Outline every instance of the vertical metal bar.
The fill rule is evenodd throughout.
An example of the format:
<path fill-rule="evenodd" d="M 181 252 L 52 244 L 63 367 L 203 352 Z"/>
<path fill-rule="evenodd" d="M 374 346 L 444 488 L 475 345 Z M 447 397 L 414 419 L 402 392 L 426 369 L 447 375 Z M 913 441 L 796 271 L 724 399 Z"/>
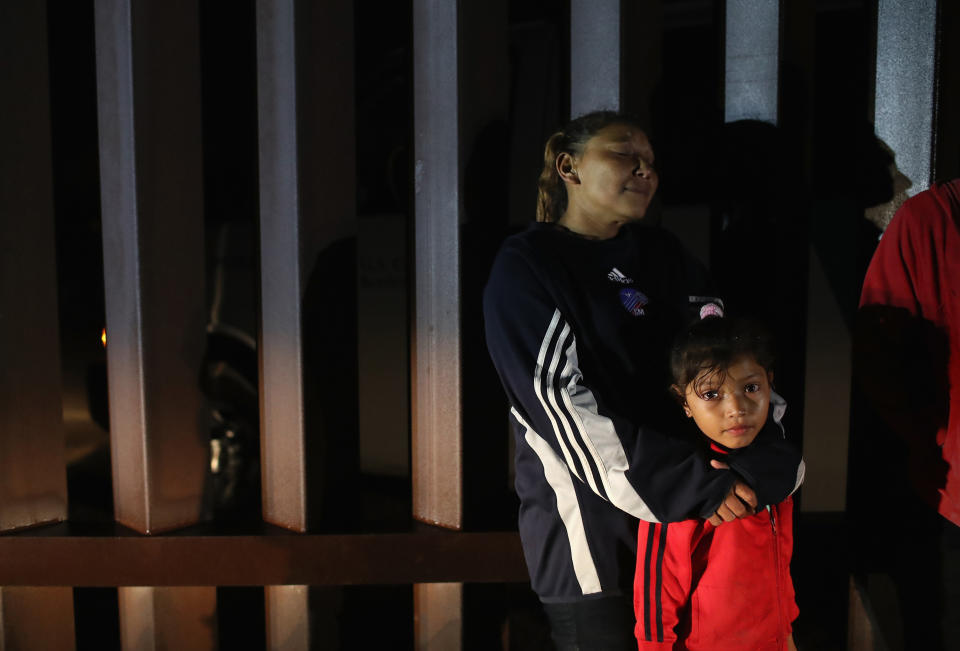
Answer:
<path fill-rule="evenodd" d="M 731 122 L 744 119 L 753 119 L 778 124 L 778 81 L 780 26 L 780 4 L 778 0 L 726 0 L 725 61 L 725 122 Z"/>
<path fill-rule="evenodd" d="M 319 487 L 332 461 L 311 453 L 310 439 L 337 436 L 334 432 L 312 430 L 305 417 L 303 298 L 315 262 L 329 244 L 356 234 L 353 99 L 353 4 L 351 0 L 323 3 L 298 2 L 294 0 L 257 0 L 257 43 L 260 197 L 261 335 L 260 339 L 261 391 L 261 471 L 263 482 L 263 514 L 266 521 L 297 531 L 306 531 L 318 511 Z M 355 267 L 338 278 L 320 278 L 318 282 L 334 283 L 353 282 Z M 336 346 L 338 342 L 324 341 L 323 346 Z"/>
<path fill-rule="evenodd" d="M 960 73 L 955 66 L 938 64 L 935 86 L 937 92 L 934 124 L 935 138 L 932 180 L 944 180 L 960 177 L 960 121 L 953 118 L 960 112 Z M 938 7 L 937 28 L 937 51 L 936 56 L 938 62 L 952 62 L 960 60 L 960 39 L 955 38 L 960 32 L 960 6 L 956 3 L 940 3 Z"/>
<path fill-rule="evenodd" d="M 852 651 L 874 651 L 879 648 L 885 648 L 886 646 L 879 637 L 872 614 L 865 601 L 865 596 L 860 586 L 852 575 L 849 579 L 848 612 L 848 636 L 847 650 Z"/>
<path fill-rule="evenodd" d="M 465 201 L 469 199 L 463 176 L 468 159 L 481 166 L 488 166 L 490 156 L 502 156 L 493 137 L 478 143 L 508 115 L 509 98 L 502 80 L 509 75 L 507 35 L 508 7 L 504 0 L 481 3 L 413 0 L 414 151 L 415 173 L 414 317 L 411 358 L 413 515 L 421 521 L 453 529 L 464 529 L 466 461 L 464 410 L 475 409 L 481 402 L 466 403 L 462 377 L 472 358 L 466 357 L 462 345 L 475 322 L 464 323 L 464 314 L 470 314 L 474 304 L 464 306 L 463 287 L 470 291 L 479 257 L 463 250 L 462 230 L 468 217 Z M 416 646 L 420 649 L 457 649 L 461 647 L 463 590 L 462 584 L 415 585 Z M 481 505 L 488 508 L 500 489 L 475 485 L 495 479 L 488 460 L 486 472 L 478 475 L 471 498 L 494 497 Z M 467 301 L 479 301 L 480 293 L 474 289 Z M 482 462 L 483 453 L 473 456 L 473 467 Z M 484 225 L 470 224 L 480 233 Z"/>
<path fill-rule="evenodd" d="M 261 471 L 263 483 L 263 514 L 266 521 L 298 531 L 306 531 L 307 518 L 301 349 L 302 345 L 300 310 L 302 265 L 299 245 L 300 209 L 298 192 L 296 78 L 294 24 L 295 0 L 259 0 L 257 4 L 258 113 L 259 117 L 260 171 L 261 338 L 260 345 L 261 380 Z"/>
<path fill-rule="evenodd" d="M 115 515 L 118 521 L 145 534 L 190 524 L 199 520 L 208 443 L 198 379 L 205 338 L 199 55 L 199 13 L 196 0 L 104 0 L 95 4 L 101 186 L 111 437 Z M 214 644 L 198 630 L 197 618 L 212 618 L 215 589 L 206 588 L 208 607 L 192 588 L 168 588 L 157 594 L 151 588 L 122 589 L 119 610 L 126 648 L 213 648 Z M 173 647 L 162 646 L 169 635 L 175 642 Z"/>
<path fill-rule="evenodd" d="M 120 630 L 121 648 L 127 651 L 153 651 L 155 647 L 155 623 L 153 618 L 154 608 L 154 589 L 149 587 L 120 587 L 118 591 L 118 605 L 120 616 Z"/>
<path fill-rule="evenodd" d="M 407 221 L 403 215 L 365 215 L 359 220 L 357 250 L 359 271 L 357 344 L 358 352 L 358 408 L 360 469 L 365 473 L 402 477 L 409 477 L 409 343 Z"/>
<path fill-rule="evenodd" d="M 414 607 L 416 615 L 415 628 L 415 650 L 420 651 L 457 651 L 462 648 L 462 615 L 463 583 L 443 583 L 441 584 L 414 584 Z"/>
<path fill-rule="evenodd" d="M 621 0 L 570 0 L 570 115 L 574 117 L 590 111 L 603 109 L 618 110 L 622 109 L 621 31 Z"/>
<path fill-rule="evenodd" d="M 63 651 L 75 648 L 75 640 L 73 614 L 73 590 L 68 587 L 1 587 L 0 592 L 0 651 Z"/>
<path fill-rule="evenodd" d="M 310 649 L 309 602 L 309 586 L 265 586 L 265 604 L 267 647 L 268 651 L 306 651 Z"/>
<path fill-rule="evenodd" d="M 288 0 L 257 0 L 257 44 L 261 299 L 260 362 L 261 466 L 264 520 L 295 531 L 306 532 L 317 520 L 332 464 L 351 464 L 356 460 L 324 458 L 317 440 L 343 435 L 322 429 L 323 417 L 307 419 L 304 357 L 303 302 L 315 263 L 328 246 L 356 234 L 353 104 L 353 0 L 317 3 Z M 283 651 L 305 650 L 311 647 L 308 586 L 266 586 L 265 590 L 268 648 Z M 355 268 L 341 270 L 342 276 L 313 280 L 328 283 L 354 282 Z M 343 345 L 335 341 L 323 341 L 322 346 Z M 313 414 L 325 405 L 310 405 Z"/>
<path fill-rule="evenodd" d="M 65 458 L 60 375 L 53 206 L 46 12 L 44 3 L 13 3 L 0 3 L 0 147 L 0 361 L 0 531 L 65 519 L 67 510 Z"/>
<path fill-rule="evenodd" d="M 642 2 L 621 2 L 621 41 L 620 50 L 621 72 L 621 109 L 638 117 L 651 131 L 654 125 L 653 114 L 653 99 L 660 86 L 663 73 L 662 58 L 664 26 L 664 13 L 663 0 L 646 0 Z"/>
<path fill-rule="evenodd" d="M 413 516 L 423 521 L 455 529 L 463 528 L 463 433 L 461 417 L 460 226 L 463 215 L 461 176 L 461 121 L 459 92 L 460 3 L 435 0 L 413 0 L 414 153 L 415 157 L 415 236 L 414 255 L 415 280 L 413 348 L 411 352 L 412 398 L 412 454 Z M 462 596 L 460 585 L 442 596 L 430 585 L 415 585 L 415 636 L 417 649 L 459 649 Z M 438 637 L 440 622 L 450 626 L 445 635 Z"/>
<path fill-rule="evenodd" d="M 887 144 L 894 153 L 897 169 L 912 182 L 906 192 L 909 197 L 929 188 L 932 179 L 936 69 L 936 40 L 937 0 L 918 0 L 909 4 L 893 0 L 880 0 L 878 5 L 875 104 L 875 129 L 877 136 Z"/>
<path fill-rule="evenodd" d="M 846 504 L 847 464 L 849 443 L 847 433 L 850 420 L 851 362 L 851 337 L 817 251 L 810 247 L 807 312 L 807 340 L 811 343 L 807 347 L 804 373 L 806 378 L 803 408 L 803 454 L 810 469 L 803 494 L 802 506 L 804 511 L 827 512 L 843 512 Z"/>
<path fill-rule="evenodd" d="M 462 215 L 458 85 L 458 3 L 438 0 L 413 0 L 414 63 L 415 243 L 415 310 L 412 359 L 412 471 L 414 516 L 423 521 L 457 529 L 462 528 L 462 463 L 460 303 L 460 223 Z"/>
<path fill-rule="evenodd" d="M 198 376 L 205 340 L 198 8 L 196 0 L 104 0 L 95 4 L 101 187 L 111 438 L 115 516 L 122 523 L 144 533 L 184 526 L 198 521 L 208 448 Z"/>
<path fill-rule="evenodd" d="M 118 597 L 121 626 L 121 646 L 124 651 L 149 651 L 169 649 L 188 651 L 211 651 L 217 649 L 216 587 L 126 587 L 118 589 Z"/>

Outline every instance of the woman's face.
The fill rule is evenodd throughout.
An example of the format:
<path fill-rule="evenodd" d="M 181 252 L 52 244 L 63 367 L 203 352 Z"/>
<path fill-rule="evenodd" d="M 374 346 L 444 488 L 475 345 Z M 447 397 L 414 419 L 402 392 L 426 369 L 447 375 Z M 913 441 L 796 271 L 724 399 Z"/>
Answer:
<path fill-rule="evenodd" d="M 658 186 L 658 175 L 653 167 L 654 154 L 646 134 L 635 126 L 624 124 L 613 124 L 597 132 L 586 144 L 581 154 L 560 163 L 562 175 L 568 166 L 571 174 L 565 176 L 569 201 L 568 210 L 579 212 L 592 221 L 616 225 L 643 218 Z"/>

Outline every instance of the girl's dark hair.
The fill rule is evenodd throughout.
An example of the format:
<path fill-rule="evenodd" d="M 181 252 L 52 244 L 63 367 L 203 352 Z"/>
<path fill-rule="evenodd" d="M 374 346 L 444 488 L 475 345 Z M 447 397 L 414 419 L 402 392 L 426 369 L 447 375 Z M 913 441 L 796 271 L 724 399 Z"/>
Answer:
<path fill-rule="evenodd" d="M 704 379 L 715 377 L 722 382 L 728 367 L 742 356 L 751 356 L 757 364 L 769 372 L 773 369 L 775 353 L 772 335 L 760 323 L 745 319 L 734 319 L 710 316 L 692 324 L 677 337 L 671 351 L 671 370 L 674 383 L 684 394 L 687 386 L 705 371 Z M 683 395 L 678 395 L 679 400 L 683 401 Z"/>
<path fill-rule="evenodd" d="M 549 137 L 546 143 L 544 153 L 544 166 L 538 181 L 538 196 L 536 218 L 538 222 L 557 222 L 567 208 L 567 195 L 566 188 L 557 170 L 556 163 L 558 157 L 562 152 L 577 156 L 581 154 L 587 142 L 602 129 L 614 124 L 626 124 L 644 130 L 644 126 L 638 118 L 627 113 L 611 111 L 596 111 L 579 116 Z"/>

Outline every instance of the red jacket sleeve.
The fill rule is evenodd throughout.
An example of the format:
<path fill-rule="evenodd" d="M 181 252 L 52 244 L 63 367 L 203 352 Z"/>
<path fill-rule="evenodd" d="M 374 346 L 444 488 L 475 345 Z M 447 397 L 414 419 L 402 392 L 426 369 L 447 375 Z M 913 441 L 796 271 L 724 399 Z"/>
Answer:
<path fill-rule="evenodd" d="M 697 519 L 667 524 L 640 522 L 637 555 L 637 568 L 634 581 L 634 607 L 636 618 L 635 634 L 640 651 L 670 651 L 678 639 L 677 631 L 683 611 L 688 608 L 691 590 L 693 569 L 692 562 L 693 550 L 709 524 Z"/>

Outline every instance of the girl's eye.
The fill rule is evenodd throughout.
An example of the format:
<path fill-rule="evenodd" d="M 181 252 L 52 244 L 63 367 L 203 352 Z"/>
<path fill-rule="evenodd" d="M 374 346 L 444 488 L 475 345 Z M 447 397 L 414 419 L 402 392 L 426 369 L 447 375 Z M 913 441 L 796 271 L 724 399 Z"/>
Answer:
<path fill-rule="evenodd" d="M 701 399 L 708 401 L 717 399 L 719 395 L 718 391 L 715 390 L 706 391 L 700 395 Z"/>
<path fill-rule="evenodd" d="M 759 383 L 752 383 L 745 386 L 744 388 L 747 393 L 755 393 L 759 391 L 760 387 Z"/>

